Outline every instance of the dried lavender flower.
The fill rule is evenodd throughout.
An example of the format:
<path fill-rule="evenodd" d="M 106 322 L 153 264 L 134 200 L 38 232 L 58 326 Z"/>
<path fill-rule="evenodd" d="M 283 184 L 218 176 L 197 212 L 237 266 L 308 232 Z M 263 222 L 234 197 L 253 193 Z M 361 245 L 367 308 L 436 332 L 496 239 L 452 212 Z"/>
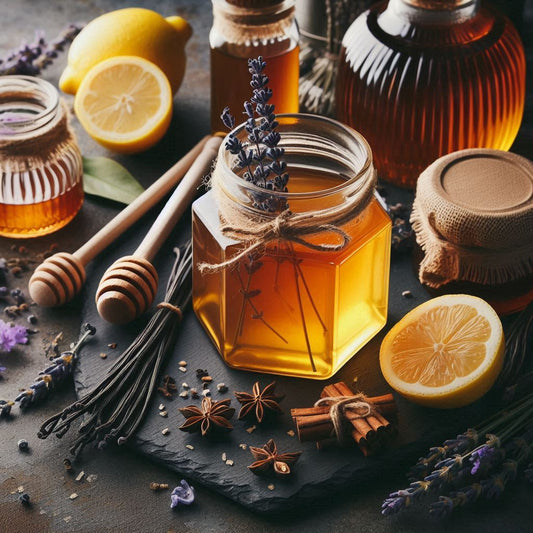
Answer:
<path fill-rule="evenodd" d="M 53 358 L 49 367 L 42 371 L 30 388 L 22 392 L 16 397 L 15 402 L 19 402 L 19 407 L 23 410 L 40 403 L 49 396 L 52 390 L 57 388 L 71 376 L 76 356 L 78 351 L 89 336 L 94 335 L 97 330 L 89 324 L 85 324 L 83 328 L 83 333 L 77 343 L 72 350 L 61 353 L 58 357 Z"/>
<path fill-rule="evenodd" d="M 248 63 L 251 76 L 250 84 L 253 90 L 252 98 L 244 103 L 244 113 L 247 117 L 244 127 L 248 135 L 248 143 L 246 147 L 232 132 L 228 135 L 225 147 L 232 154 L 237 156 L 237 168 L 243 171 L 242 178 L 263 189 L 281 192 L 287 192 L 287 185 L 289 178 L 286 168 L 286 164 L 282 159 L 285 150 L 278 146 L 281 139 L 280 135 L 276 130 L 278 125 L 275 114 L 275 106 L 268 103 L 272 95 L 272 91 L 268 86 L 269 79 L 264 73 L 266 63 L 260 55 L 257 59 L 249 59 Z M 256 208 L 270 212 L 278 212 L 288 208 L 286 201 L 263 195 L 254 199 Z M 221 116 L 222 121 L 227 128 L 232 130 L 235 126 L 235 118 L 230 114 L 230 110 L 226 106 Z"/>
<path fill-rule="evenodd" d="M 18 49 L 10 52 L 2 59 L 0 57 L 0 75 L 9 75 L 14 74 L 35 76 L 39 74 L 57 57 L 58 53 L 64 49 L 66 45 L 70 43 L 81 30 L 84 25 L 74 24 L 70 24 L 51 42 L 47 44 L 43 31 L 36 32 L 32 43 L 28 44 L 24 42 L 20 45 Z"/>
<path fill-rule="evenodd" d="M 186 505 L 190 505 L 194 502 L 195 494 L 194 487 L 190 486 L 185 480 L 181 480 L 179 485 L 174 488 L 170 496 L 171 500 L 170 508 L 176 508 L 180 504 Z"/>
<path fill-rule="evenodd" d="M 7 323 L 0 319 L 0 351 L 6 352 L 10 352 L 16 344 L 26 344 L 28 341 L 26 328 L 20 326 Z"/>

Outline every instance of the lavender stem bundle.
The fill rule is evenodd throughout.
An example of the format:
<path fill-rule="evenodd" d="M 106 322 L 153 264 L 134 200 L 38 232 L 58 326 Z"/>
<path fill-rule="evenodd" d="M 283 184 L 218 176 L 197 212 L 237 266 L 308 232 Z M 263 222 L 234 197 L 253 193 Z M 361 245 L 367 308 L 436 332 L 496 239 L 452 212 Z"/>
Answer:
<path fill-rule="evenodd" d="M 146 413 L 153 393 L 157 387 L 158 375 L 166 357 L 172 348 L 182 315 L 182 310 L 188 303 L 191 296 L 192 247 L 190 242 L 181 249 L 175 249 L 176 257 L 167 285 L 164 302 L 159 304 L 158 308 L 146 326 L 126 350 L 120 356 L 103 379 L 92 391 L 44 422 L 38 433 L 38 437 L 43 439 L 54 433 L 60 438 L 68 431 L 75 420 L 85 414 L 85 418 L 79 429 L 80 435 L 70 450 L 72 454 L 78 455 L 87 444 L 94 442 L 102 449 L 110 442 L 114 441 L 119 444 L 124 444 L 129 440 L 141 423 Z"/>

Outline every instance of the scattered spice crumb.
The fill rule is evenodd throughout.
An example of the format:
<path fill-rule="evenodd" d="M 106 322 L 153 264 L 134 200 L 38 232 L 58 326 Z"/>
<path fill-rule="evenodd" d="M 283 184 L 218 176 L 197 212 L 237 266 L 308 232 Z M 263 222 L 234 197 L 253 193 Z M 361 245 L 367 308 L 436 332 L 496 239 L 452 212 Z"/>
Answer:
<path fill-rule="evenodd" d="M 179 366 L 179 370 L 184 373 L 187 372 L 187 368 L 183 366 Z"/>
<path fill-rule="evenodd" d="M 190 392 L 192 398 L 197 398 L 198 396 L 198 392 L 196 388 L 192 388 L 191 387 Z"/>
<path fill-rule="evenodd" d="M 18 493 L 22 493 L 24 492 L 24 488 L 23 486 L 19 486 L 16 491 Z"/>
<path fill-rule="evenodd" d="M 165 409 L 165 408 L 164 404 L 160 403 L 162 404 L 159 404 L 159 410 L 161 411 Z"/>
<path fill-rule="evenodd" d="M 412 298 L 413 296 L 411 291 L 409 290 L 405 290 L 401 293 L 402 297 L 408 298 Z"/>
<path fill-rule="evenodd" d="M 246 428 L 246 431 L 250 434 L 254 431 L 255 431 L 257 427 L 258 426 L 254 425 L 248 428 Z"/>
<path fill-rule="evenodd" d="M 182 398 L 188 398 L 189 394 L 188 391 L 183 391 L 178 395 Z"/>
<path fill-rule="evenodd" d="M 207 397 L 211 396 L 211 393 L 209 389 L 205 389 L 202 391 L 202 395 L 205 397 Z"/>
<path fill-rule="evenodd" d="M 239 447 L 243 450 L 246 450 L 248 446 L 246 445 L 248 444 L 242 443 L 238 445 L 240 446 Z"/>
<path fill-rule="evenodd" d="M 230 459 L 229 459 L 225 461 L 225 464 L 229 466 L 233 466 L 234 465 L 234 461 Z"/>
<path fill-rule="evenodd" d="M 273 490 L 275 489 L 275 485 L 271 483 L 272 484 L 270 484 L 267 486 L 268 490 L 274 491 Z"/>
<path fill-rule="evenodd" d="M 187 366 L 187 361 L 183 360 L 182 359 L 179 363 L 178 362 L 179 366 Z"/>
<path fill-rule="evenodd" d="M 182 384 L 182 388 L 186 390 L 189 390 L 190 387 L 189 387 L 188 383 L 184 382 Z"/>
<path fill-rule="evenodd" d="M 201 378 L 209 375 L 208 371 L 205 369 L 197 369 L 196 371 L 197 377 Z"/>
<path fill-rule="evenodd" d="M 190 450 L 194 450 L 194 446 L 189 444 L 187 444 L 186 447 L 187 448 Z"/>
<path fill-rule="evenodd" d="M 19 496 L 19 501 L 24 505 L 29 505 L 30 503 L 30 498 L 29 494 L 25 493 L 24 493 Z"/>
<path fill-rule="evenodd" d="M 20 439 L 17 443 L 18 449 L 22 452 L 28 452 L 29 450 L 29 444 L 27 440 L 25 439 Z"/>
<path fill-rule="evenodd" d="M 228 387 L 224 384 L 226 383 L 219 383 L 218 385 L 217 383 L 217 388 L 218 392 L 223 393 L 227 392 L 228 391 Z"/>
<path fill-rule="evenodd" d="M 165 410 L 162 411 L 160 411 L 159 414 L 161 417 L 167 417 L 168 415 L 167 411 Z"/>
<path fill-rule="evenodd" d="M 71 459 L 65 458 L 63 461 L 63 462 L 65 469 L 66 470 L 70 472 L 73 470 L 72 464 L 70 460 Z"/>
<path fill-rule="evenodd" d="M 71 521 L 72 517 L 72 516 L 69 515 L 69 516 L 63 518 L 63 520 L 67 523 L 69 523 Z"/>
<path fill-rule="evenodd" d="M 32 325 L 36 324 L 38 320 L 36 316 L 32 314 L 27 317 L 27 322 Z"/>
<path fill-rule="evenodd" d="M 149 486 L 151 490 L 156 491 L 169 489 L 169 485 L 165 483 L 163 483 L 151 482 Z"/>
<path fill-rule="evenodd" d="M 72 493 L 69 497 L 70 500 L 76 500 L 74 499 L 78 498 L 78 494 L 76 493 Z"/>
<path fill-rule="evenodd" d="M 213 378 L 211 376 L 207 375 L 201 377 L 201 381 L 205 383 L 209 383 L 213 381 Z"/>
<path fill-rule="evenodd" d="M 160 432 L 164 435 L 168 435 L 170 432 L 169 428 L 167 427 L 165 428 Z"/>
<path fill-rule="evenodd" d="M 225 462 L 226 462 L 227 458 L 227 456 L 226 452 L 223 452 L 221 456 L 222 461 Z"/>
<path fill-rule="evenodd" d="M 292 430 L 288 430 L 287 433 L 288 436 L 293 437 L 295 436 L 295 434 L 294 430 L 290 429 Z"/>
<path fill-rule="evenodd" d="M 100 358 L 102 359 L 106 359 L 107 358 L 107 354 L 105 352 L 101 352 L 100 354 Z"/>
<path fill-rule="evenodd" d="M 76 476 L 75 480 L 79 482 L 80 481 L 85 477 L 85 473 L 86 472 L 82 471 Z"/>
<path fill-rule="evenodd" d="M 203 390 L 204 389 L 208 389 L 210 385 L 209 384 L 208 382 L 204 382 L 202 385 Z"/>
<path fill-rule="evenodd" d="M 86 478 L 89 483 L 95 482 L 98 476 L 95 474 L 90 474 L 92 475 L 88 475 L 87 478 Z"/>
<path fill-rule="evenodd" d="M 116 349 L 117 347 L 117 343 L 110 343 L 106 346 L 108 346 L 108 348 L 112 349 Z"/>

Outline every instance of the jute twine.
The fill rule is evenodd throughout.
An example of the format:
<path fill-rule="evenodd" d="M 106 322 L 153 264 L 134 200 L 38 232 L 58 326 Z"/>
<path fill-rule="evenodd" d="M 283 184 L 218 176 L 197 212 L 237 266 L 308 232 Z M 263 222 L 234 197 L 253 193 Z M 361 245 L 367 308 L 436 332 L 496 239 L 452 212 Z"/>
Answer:
<path fill-rule="evenodd" d="M 268 216 L 257 213 L 252 214 L 241 205 L 232 199 L 224 192 L 222 182 L 222 173 L 216 165 L 211 178 L 212 191 L 219 209 L 219 215 L 222 222 L 220 230 L 223 235 L 243 243 L 243 249 L 232 257 L 218 264 L 201 263 L 197 266 L 201 272 L 215 272 L 233 265 L 253 252 L 264 250 L 269 243 L 280 240 L 301 245 L 313 250 L 324 252 L 335 252 L 344 249 L 350 241 L 350 235 L 342 229 L 343 225 L 359 216 L 372 200 L 377 175 L 374 171 L 370 178 L 361 178 L 361 187 L 346 196 L 340 204 L 326 209 L 301 213 L 293 213 L 288 209 L 277 215 Z M 323 242 L 312 242 L 310 236 L 323 236 Z M 332 236 L 336 239 L 336 243 L 330 243 Z M 265 189 L 264 196 L 269 194 Z"/>
<path fill-rule="evenodd" d="M 213 28 L 226 38 L 229 42 L 240 45 L 253 41 L 260 41 L 280 35 L 284 35 L 293 22 L 293 16 L 294 8 L 278 11 L 276 4 L 259 6 L 225 6 L 223 2 L 214 2 L 213 7 Z"/>
<path fill-rule="evenodd" d="M 345 422 L 345 414 L 347 410 L 353 413 L 354 418 L 365 418 L 376 413 L 375 407 L 367 401 L 366 395 L 362 393 L 351 396 L 325 397 L 318 400 L 314 405 L 316 407 L 325 405 L 330 407 L 329 415 L 332 421 L 337 440 L 341 442 L 345 441 L 349 436 Z"/>
<path fill-rule="evenodd" d="M 3 166 L 7 162 L 12 170 L 26 171 L 30 168 L 42 166 L 52 159 L 58 154 L 63 151 L 66 146 L 76 142 L 74 134 L 69 123 L 69 113 L 65 102 L 62 100 L 55 116 L 50 122 L 28 133 L 17 133 L 12 136 L 4 135 L 0 140 L 0 156 Z"/>

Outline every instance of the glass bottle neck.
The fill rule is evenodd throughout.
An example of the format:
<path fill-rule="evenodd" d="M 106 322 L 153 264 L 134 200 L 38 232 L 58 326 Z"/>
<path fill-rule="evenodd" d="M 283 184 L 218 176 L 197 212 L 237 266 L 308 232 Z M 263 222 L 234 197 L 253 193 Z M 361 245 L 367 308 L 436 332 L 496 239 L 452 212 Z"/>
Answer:
<path fill-rule="evenodd" d="M 441 24 L 460 23 L 474 16 L 478 11 L 480 4 L 480 0 L 390 0 L 386 11 L 394 16 L 405 18 L 412 22 L 430 24 Z"/>

